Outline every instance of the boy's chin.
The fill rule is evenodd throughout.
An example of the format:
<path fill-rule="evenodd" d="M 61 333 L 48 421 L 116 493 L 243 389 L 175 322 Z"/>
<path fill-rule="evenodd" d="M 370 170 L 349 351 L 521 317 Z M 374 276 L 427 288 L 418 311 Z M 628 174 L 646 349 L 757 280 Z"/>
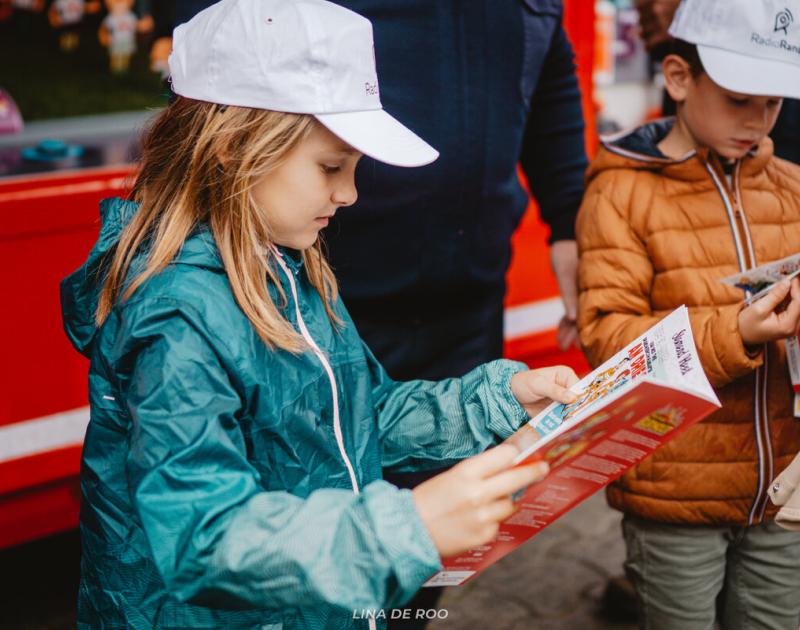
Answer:
<path fill-rule="evenodd" d="M 732 147 L 727 145 L 715 148 L 715 152 L 721 157 L 729 161 L 742 159 L 752 150 L 753 146 L 745 147 Z"/>

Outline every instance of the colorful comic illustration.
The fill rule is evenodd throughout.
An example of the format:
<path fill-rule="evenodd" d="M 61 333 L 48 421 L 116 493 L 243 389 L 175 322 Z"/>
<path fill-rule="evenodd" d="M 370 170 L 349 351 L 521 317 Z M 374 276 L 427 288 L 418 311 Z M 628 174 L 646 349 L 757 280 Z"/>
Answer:
<path fill-rule="evenodd" d="M 765 264 L 749 271 L 736 274 L 723 278 L 721 282 L 746 291 L 746 303 L 752 303 L 767 294 L 775 284 L 783 280 L 792 278 L 800 274 L 800 254 L 796 254 L 777 261 Z"/>
<path fill-rule="evenodd" d="M 684 417 L 684 409 L 669 405 L 653 412 L 638 422 L 635 426 L 645 431 L 661 436 L 666 435 L 681 425 Z"/>
<path fill-rule="evenodd" d="M 696 351 L 686 308 L 682 306 L 667 317 L 574 386 L 578 398 L 572 404 L 553 404 L 529 421 L 530 430 L 523 431 L 515 440 L 522 453 L 530 453 L 540 448 L 548 441 L 564 430 L 589 418 L 624 393 L 630 390 L 638 379 L 646 377 L 657 382 L 698 392 L 710 399 L 716 398 L 705 376 Z"/>
<path fill-rule="evenodd" d="M 549 463 L 550 473 L 542 480 L 512 494 L 518 510 L 501 524 L 497 535 L 493 541 L 443 560 L 443 569 L 427 582 L 424 586 L 460 585 L 470 580 L 590 496 L 616 479 L 666 443 L 719 408 L 720 404 L 702 369 L 694 342 L 687 308 L 681 307 L 666 317 L 573 387 L 578 399 L 570 405 L 553 404 L 523 426 L 505 442 L 515 446 L 520 451 L 513 464 L 522 465 L 538 460 Z"/>

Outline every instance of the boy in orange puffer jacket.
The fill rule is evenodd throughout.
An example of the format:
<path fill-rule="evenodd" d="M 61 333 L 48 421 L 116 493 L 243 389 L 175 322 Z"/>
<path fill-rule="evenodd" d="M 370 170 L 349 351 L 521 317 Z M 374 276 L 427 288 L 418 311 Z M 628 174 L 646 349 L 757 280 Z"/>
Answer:
<path fill-rule="evenodd" d="M 766 297 L 745 308 L 742 293 L 718 281 L 725 276 L 800 252 L 800 168 L 773 157 L 769 135 L 785 96 L 800 97 L 800 26 L 789 16 L 800 16 L 800 0 L 683 0 L 670 32 L 679 40 L 663 63 L 667 91 L 678 104 L 677 119 L 658 121 L 606 141 L 589 170 L 587 192 L 578 220 L 580 302 L 578 321 L 582 345 L 591 364 L 599 365 L 680 304 L 688 305 L 695 338 L 705 369 L 724 407 L 624 475 L 608 492 L 609 504 L 625 513 L 626 571 L 637 589 L 643 627 L 688 630 L 712 627 L 719 609 L 722 628 L 763 627 L 797 630 L 800 620 L 800 533 L 782 530 L 773 523 L 775 508 L 768 503 L 768 485 L 800 449 L 800 420 L 793 417 L 793 396 L 782 340 L 795 334 L 800 323 L 800 285 L 797 280 L 779 285 Z"/>

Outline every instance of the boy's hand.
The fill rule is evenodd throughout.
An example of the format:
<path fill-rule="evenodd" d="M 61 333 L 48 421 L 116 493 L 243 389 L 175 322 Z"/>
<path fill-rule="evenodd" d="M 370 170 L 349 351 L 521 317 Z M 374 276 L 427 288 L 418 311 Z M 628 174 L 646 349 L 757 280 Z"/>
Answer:
<path fill-rule="evenodd" d="M 519 451 L 511 445 L 501 445 L 465 461 L 421 484 L 412 491 L 417 510 L 441 557 L 452 556 L 492 540 L 497 533 L 500 522 L 509 517 L 515 510 L 511 497 L 512 493 L 545 477 L 549 468 L 545 462 L 514 468 L 509 468 Z"/>
<path fill-rule="evenodd" d="M 573 402 L 577 396 L 568 389 L 579 380 L 574 371 L 566 366 L 554 366 L 520 372 L 512 377 L 510 383 L 512 394 L 531 416 L 534 416 L 553 401 L 566 404 Z"/>
<path fill-rule="evenodd" d="M 789 282 L 783 281 L 779 283 L 766 295 L 740 312 L 738 318 L 739 330 L 745 345 L 753 346 L 762 344 L 769 341 L 790 337 L 796 334 L 800 323 L 800 280 L 794 278 Z M 790 300 L 785 309 L 779 308 L 788 296 Z"/>

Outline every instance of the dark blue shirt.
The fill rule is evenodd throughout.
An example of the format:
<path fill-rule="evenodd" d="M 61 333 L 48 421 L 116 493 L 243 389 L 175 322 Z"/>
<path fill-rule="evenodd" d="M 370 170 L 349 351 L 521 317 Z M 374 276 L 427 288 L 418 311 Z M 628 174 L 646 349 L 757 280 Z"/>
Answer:
<path fill-rule="evenodd" d="M 428 309 L 444 308 L 458 296 L 496 296 L 510 262 L 510 239 L 529 201 L 519 182 L 516 166 L 520 163 L 555 240 L 574 238 L 574 221 L 582 195 L 586 161 L 583 137 L 584 126 L 572 50 L 562 27 L 562 5 L 557 0 L 343 0 L 339 2 L 373 21 L 382 102 L 385 108 L 441 152 L 440 160 L 426 167 L 405 170 L 363 158 L 357 176 L 359 199 L 355 206 L 342 210 L 327 233 L 329 253 L 347 303 L 363 310 L 358 302 L 389 299 L 396 306 L 423 301 Z"/>

